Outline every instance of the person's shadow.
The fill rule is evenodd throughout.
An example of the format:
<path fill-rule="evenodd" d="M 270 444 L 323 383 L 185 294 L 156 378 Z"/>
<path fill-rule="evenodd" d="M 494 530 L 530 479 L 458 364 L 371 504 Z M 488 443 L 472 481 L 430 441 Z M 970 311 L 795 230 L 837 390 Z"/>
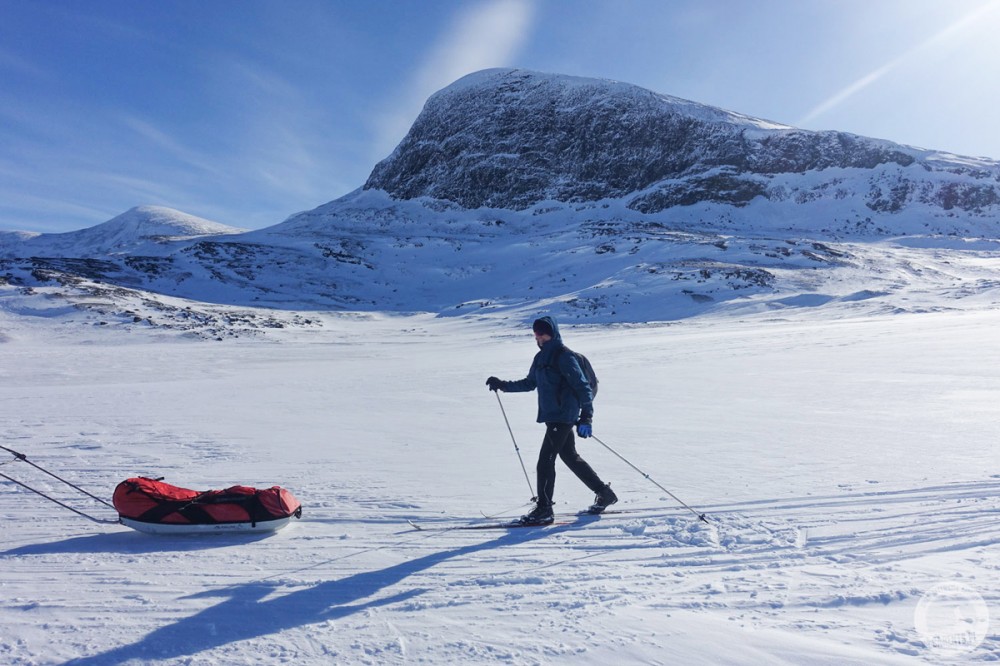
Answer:
<path fill-rule="evenodd" d="M 153 631 L 138 641 L 95 655 L 73 659 L 66 663 L 76 666 L 90 666 L 119 664 L 130 660 L 165 659 L 192 655 L 231 643 L 276 633 L 292 628 L 342 618 L 367 609 L 401 602 L 418 596 L 427 590 L 418 588 L 404 591 L 384 597 L 372 598 L 378 593 L 404 580 L 411 575 L 428 569 L 444 561 L 473 553 L 531 541 L 571 527 L 567 526 L 540 530 L 516 530 L 489 541 L 431 554 L 379 570 L 355 574 L 341 579 L 322 582 L 311 587 L 265 600 L 267 596 L 278 589 L 278 585 L 260 581 L 197 594 L 187 598 L 223 596 L 224 600 L 216 605 Z"/>

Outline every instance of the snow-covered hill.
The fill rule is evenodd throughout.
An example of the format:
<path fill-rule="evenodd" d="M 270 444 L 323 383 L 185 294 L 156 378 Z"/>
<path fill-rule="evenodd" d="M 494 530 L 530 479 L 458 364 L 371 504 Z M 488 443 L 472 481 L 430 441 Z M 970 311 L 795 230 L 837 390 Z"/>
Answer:
<path fill-rule="evenodd" d="M 221 236 L 241 233 L 247 230 L 231 227 L 165 207 L 155 206 L 139 206 L 96 226 L 77 231 L 53 234 L 41 234 L 18 238 L 19 244 L 13 238 L 6 242 L 0 236 L 0 257 L 20 256 L 94 258 L 113 255 L 157 253 L 168 251 L 171 243 L 206 236 Z"/>
<path fill-rule="evenodd" d="M 39 234 L 35 232 L 0 230 L 0 249 L 7 248 L 38 236 Z"/>
<path fill-rule="evenodd" d="M 939 294 L 956 308 L 996 301 L 997 246 L 990 239 L 1000 238 L 1000 165 L 988 160 L 957 157 L 837 132 L 810 132 L 654 93 L 628 84 L 508 69 L 490 70 L 465 77 L 431 97 L 406 138 L 357 191 L 266 229 L 238 234 L 214 227 L 154 230 L 147 214 L 142 225 L 115 220 L 90 230 L 27 240 L 0 254 L 0 278 L 13 288 L 29 288 L 84 301 L 93 290 L 133 290 L 131 299 L 167 296 L 223 306 L 413 312 L 527 318 L 542 308 L 574 321 L 631 322 L 673 320 L 726 309 L 754 310 L 838 304 L 859 311 L 940 309 Z"/>

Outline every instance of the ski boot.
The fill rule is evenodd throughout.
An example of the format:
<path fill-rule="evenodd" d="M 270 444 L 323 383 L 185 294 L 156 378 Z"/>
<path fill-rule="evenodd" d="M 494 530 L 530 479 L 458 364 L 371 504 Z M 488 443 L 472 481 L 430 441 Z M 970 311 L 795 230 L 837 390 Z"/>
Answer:
<path fill-rule="evenodd" d="M 538 502 L 535 509 L 520 518 L 517 523 L 521 525 L 530 526 L 538 525 L 539 526 L 548 525 L 554 522 L 554 515 L 552 505 L 540 502 Z"/>
<path fill-rule="evenodd" d="M 618 496 L 610 489 L 610 484 L 606 484 L 596 495 L 594 504 L 588 508 L 587 513 L 595 515 L 603 513 L 607 507 L 618 502 Z"/>

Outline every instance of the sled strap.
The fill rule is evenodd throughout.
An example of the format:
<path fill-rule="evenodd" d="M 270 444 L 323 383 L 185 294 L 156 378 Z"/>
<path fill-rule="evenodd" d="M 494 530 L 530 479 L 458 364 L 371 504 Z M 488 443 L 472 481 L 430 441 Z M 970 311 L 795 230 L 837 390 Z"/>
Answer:
<path fill-rule="evenodd" d="M 152 523 L 162 523 L 164 518 L 175 513 L 183 517 L 192 524 L 218 524 L 223 522 L 211 514 L 206 508 L 214 504 L 228 504 L 241 505 L 248 514 L 251 523 L 254 527 L 265 512 L 262 504 L 256 494 L 252 496 L 242 495 L 213 495 L 209 492 L 197 496 L 189 500 L 161 500 L 155 505 L 133 519 L 143 522 Z M 129 492 L 142 492 L 133 487 Z"/>

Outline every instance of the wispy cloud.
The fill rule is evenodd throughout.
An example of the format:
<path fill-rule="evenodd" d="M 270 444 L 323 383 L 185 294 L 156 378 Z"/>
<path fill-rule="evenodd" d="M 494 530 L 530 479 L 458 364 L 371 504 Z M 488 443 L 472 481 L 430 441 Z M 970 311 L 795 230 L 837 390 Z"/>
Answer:
<path fill-rule="evenodd" d="M 961 38 L 966 30 L 982 24 L 984 17 L 1000 8 L 1000 0 L 993 1 L 974 10 L 899 56 L 880 66 L 856 80 L 816 106 L 794 124 L 804 126 L 842 104 L 881 79 L 902 64 L 924 52 L 934 48 L 940 48 Z"/>
<path fill-rule="evenodd" d="M 122 123 L 140 137 L 163 153 L 169 155 L 187 165 L 198 170 L 209 174 L 218 175 L 220 171 L 216 161 L 196 150 L 189 149 L 171 135 L 157 127 L 151 122 L 136 116 L 124 114 L 120 117 Z"/>
<path fill-rule="evenodd" d="M 30 61 L 19 56 L 0 47 L 0 69 L 4 69 L 17 74 L 48 79 L 50 74 Z"/>
<path fill-rule="evenodd" d="M 349 185 L 337 183 L 330 163 L 336 153 L 330 145 L 330 111 L 310 87 L 297 84 L 287 71 L 276 68 L 266 52 L 256 54 L 220 53 L 206 64 L 206 76 L 225 99 L 232 100 L 240 109 L 231 122 L 216 138 L 225 145 L 224 154 L 216 148 L 212 157 L 233 180 L 241 180 L 283 201 L 319 203 L 331 195 L 331 188 L 347 191 Z"/>
<path fill-rule="evenodd" d="M 404 136 L 426 100 L 431 94 L 466 74 L 486 68 L 509 65 L 519 52 L 526 40 L 533 24 L 535 13 L 532 0 L 491 0 L 466 7 L 457 14 L 450 27 L 431 49 L 415 70 L 399 105 L 384 116 L 378 124 L 373 148 L 376 160 L 385 157 Z"/>

